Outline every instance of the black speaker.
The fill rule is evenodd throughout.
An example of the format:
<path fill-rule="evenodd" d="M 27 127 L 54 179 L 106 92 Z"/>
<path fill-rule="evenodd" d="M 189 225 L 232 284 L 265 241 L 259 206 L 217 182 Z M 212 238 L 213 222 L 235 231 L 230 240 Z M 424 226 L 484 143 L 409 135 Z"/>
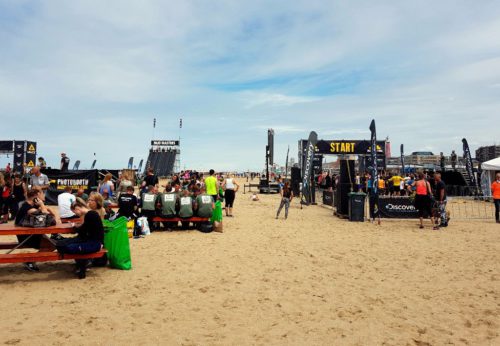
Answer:
<path fill-rule="evenodd" d="M 291 167 L 291 188 L 294 194 L 297 198 L 300 194 L 300 190 L 301 176 L 301 169 L 298 167 Z"/>
<path fill-rule="evenodd" d="M 351 192 L 355 182 L 354 160 L 340 160 L 340 167 L 339 182 L 336 188 L 335 205 L 336 203 L 337 214 L 348 215 L 349 210 L 349 206 L 348 193 Z"/>

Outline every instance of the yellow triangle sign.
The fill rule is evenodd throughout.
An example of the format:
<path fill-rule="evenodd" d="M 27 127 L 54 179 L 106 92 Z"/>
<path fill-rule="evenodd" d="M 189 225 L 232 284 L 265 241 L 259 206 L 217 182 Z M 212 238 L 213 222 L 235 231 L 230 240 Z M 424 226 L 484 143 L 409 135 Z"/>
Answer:
<path fill-rule="evenodd" d="M 27 164 L 28 167 L 34 167 L 34 163 L 31 159 Z"/>
<path fill-rule="evenodd" d="M 30 152 L 36 151 L 36 150 L 33 144 L 30 144 L 29 149 L 28 147 L 28 151 L 32 151 Z"/>

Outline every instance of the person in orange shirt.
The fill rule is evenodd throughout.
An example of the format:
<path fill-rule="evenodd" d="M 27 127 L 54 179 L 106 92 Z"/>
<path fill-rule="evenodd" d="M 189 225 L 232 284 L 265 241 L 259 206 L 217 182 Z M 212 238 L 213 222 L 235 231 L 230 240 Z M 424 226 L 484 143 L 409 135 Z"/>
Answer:
<path fill-rule="evenodd" d="M 495 218 L 497 223 L 500 223 L 499 215 L 500 213 L 500 173 L 496 173 L 496 181 L 493 182 L 491 186 L 492 195 L 494 200 L 495 210 Z"/>

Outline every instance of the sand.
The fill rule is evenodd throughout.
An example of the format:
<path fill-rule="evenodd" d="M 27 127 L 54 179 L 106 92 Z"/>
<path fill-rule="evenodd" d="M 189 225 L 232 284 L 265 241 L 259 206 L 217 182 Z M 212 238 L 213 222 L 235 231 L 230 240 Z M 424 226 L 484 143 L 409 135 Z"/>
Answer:
<path fill-rule="evenodd" d="M 352 223 L 333 216 L 330 209 L 318 205 L 302 209 L 294 200 L 288 220 L 273 218 L 280 199 L 277 195 L 260 195 L 261 201 L 251 203 L 249 194 L 237 193 L 234 218 L 224 218 L 224 233 L 205 234 L 195 231 L 158 232 L 143 239 L 131 240 L 134 270 L 122 271 L 105 268 L 93 268 L 84 281 L 73 276 L 71 262 L 41 263 L 39 273 L 25 272 L 20 264 L 0 265 L 0 342 L 11 345 L 45 344 L 50 345 L 77 344 L 261 345 L 442 345 L 447 344 L 500 345 L 500 282 L 500 227 L 491 220 L 456 221 L 443 231 L 419 230 L 416 221 L 384 221 L 380 227 L 369 223 Z"/>

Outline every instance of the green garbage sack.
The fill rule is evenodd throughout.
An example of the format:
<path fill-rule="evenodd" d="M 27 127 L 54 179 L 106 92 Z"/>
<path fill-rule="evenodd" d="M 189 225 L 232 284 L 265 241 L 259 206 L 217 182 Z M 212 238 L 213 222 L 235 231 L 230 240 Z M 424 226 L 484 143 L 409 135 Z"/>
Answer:
<path fill-rule="evenodd" d="M 211 222 L 214 223 L 215 221 L 220 222 L 222 222 L 222 204 L 220 200 L 219 200 L 215 202 L 215 207 L 211 218 Z"/>
<path fill-rule="evenodd" d="M 103 220 L 104 230 L 105 230 L 104 237 L 104 246 L 108 252 L 107 254 L 111 267 L 126 270 L 130 270 L 132 266 L 131 263 L 131 257 L 127 225 L 127 217 L 121 217 L 113 221 Z"/>

